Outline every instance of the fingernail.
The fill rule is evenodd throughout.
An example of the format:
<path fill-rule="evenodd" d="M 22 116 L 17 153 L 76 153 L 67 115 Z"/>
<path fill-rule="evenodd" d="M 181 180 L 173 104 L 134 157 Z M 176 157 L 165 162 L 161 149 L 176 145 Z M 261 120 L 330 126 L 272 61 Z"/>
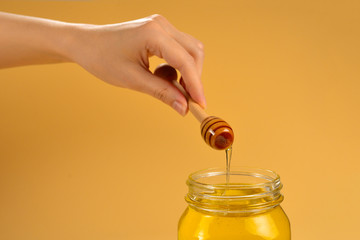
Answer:
<path fill-rule="evenodd" d="M 177 111 L 180 115 L 185 116 L 186 112 L 186 107 L 178 102 L 179 101 L 174 101 L 172 105 L 173 109 Z"/>
<path fill-rule="evenodd" d="M 202 98 L 196 102 L 204 109 L 206 108 L 207 104 L 205 98 Z"/>
<path fill-rule="evenodd" d="M 205 109 L 207 105 L 206 99 L 204 98 L 203 97 L 202 106 L 204 109 Z"/>

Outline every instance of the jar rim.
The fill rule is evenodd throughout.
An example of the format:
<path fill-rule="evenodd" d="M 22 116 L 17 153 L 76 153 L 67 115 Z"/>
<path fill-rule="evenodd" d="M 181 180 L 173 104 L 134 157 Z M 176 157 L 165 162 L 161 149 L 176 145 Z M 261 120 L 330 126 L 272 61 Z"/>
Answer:
<path fill-rule="evenodd" d="M 247 166 L 232 166 L 229 172 L 229 176 L 237 175 L 241 175 L 258 178 L 266 180 L 266 182 L 252 183 L 231 183 L 231 185 L 224 183 L 219 183 L 215 184 L 211 183 L 207 183 L 198 181 L 200 179 L 207 177 L 221 176 L 222 175 L 226 176 L 227 173 L 225 168 L 217 167 L 204 169 L 191 173 L 188 178 L 187 184 L 194 184 L 199 185 L 203 187 L 207 187 L 212 189 L 217 188 L 221 188 L 225 187 L 230 188 L 244 187 L 245 186 L 250 187 L 264 187 L 268 185 L 271 185 L 277 182 L 280 182 L 280 176 L 275 172 L 271 170 L 267 169 Z"/>

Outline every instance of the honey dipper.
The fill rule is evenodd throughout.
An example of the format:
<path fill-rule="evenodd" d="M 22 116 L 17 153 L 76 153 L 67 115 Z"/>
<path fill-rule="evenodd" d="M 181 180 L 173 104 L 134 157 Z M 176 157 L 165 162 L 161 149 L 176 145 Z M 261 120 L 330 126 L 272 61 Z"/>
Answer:
<path fill-rule="evenodd" d="M 213 116 L 209 116 L 204 110 L 204 109 L 195 102 L 192 99 L 182 86 L 177 80 L 177 73 L 174 68 L 167 64 L 161 64 L 155 69 L 154 74 L 159 77 L 172 82 L 183 94 L 186 98 L 188 102 L 189 110 L 194 116 L 201 124 L 200 128 L 202 137 L 206 143 L 215 149 L 220 150 L 228 149 L 233 144 L 234 138 L 234 134 L 232 129 L 229 124 L 220 118 Z M 180 83 L 182 80 L 180 78 Z"/>

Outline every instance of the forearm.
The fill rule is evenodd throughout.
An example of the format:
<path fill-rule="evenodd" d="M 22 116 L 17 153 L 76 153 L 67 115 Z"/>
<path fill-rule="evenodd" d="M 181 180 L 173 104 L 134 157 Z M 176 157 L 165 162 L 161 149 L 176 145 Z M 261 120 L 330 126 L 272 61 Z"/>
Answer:
<path fill-rule="evenodd" d="M 19 66 L 25 65 L 67 62 L 71 61 L 70 52 L 72 51 L 74 38 L 73 34 L 76 27 L 76 25 L 63 22 L 44 19 L 0 12 L 0 68 Z"/>

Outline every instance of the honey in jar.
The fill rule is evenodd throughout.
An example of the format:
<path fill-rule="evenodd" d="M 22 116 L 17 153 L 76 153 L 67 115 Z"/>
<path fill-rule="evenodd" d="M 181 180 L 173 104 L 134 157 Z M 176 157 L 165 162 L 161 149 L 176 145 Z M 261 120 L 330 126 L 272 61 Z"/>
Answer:
<path fill-rule="evenodd" d="M 280 204 L 283 200 L 283 195 L 279 192 L 282 188 L 282 184 L 278 175 L 273 171 L 254 168 L 247 168 L 243 167 L 239 168 L 234 167 L 229 173 L 222 169 L 211 169 L 199 171 L 194 173 L 189 176 L 187 183 L 189 191 L 185 198 L 188 205 L 179 222 L 178 229 L 178 240 L 291 240 L 290 225 L 289 220 Z"/>

